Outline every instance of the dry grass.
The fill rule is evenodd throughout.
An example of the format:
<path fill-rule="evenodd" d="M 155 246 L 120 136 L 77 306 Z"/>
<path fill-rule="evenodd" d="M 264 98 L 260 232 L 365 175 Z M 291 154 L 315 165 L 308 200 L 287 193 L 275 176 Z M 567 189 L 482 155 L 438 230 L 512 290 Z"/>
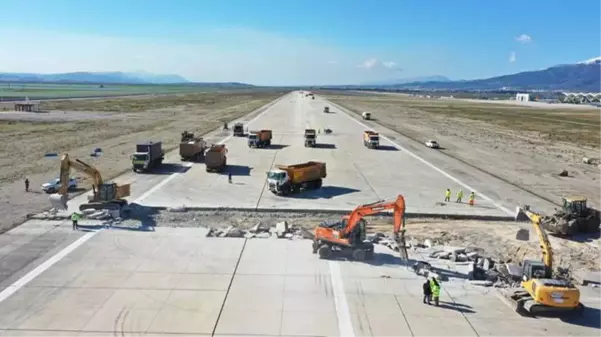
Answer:
<path fill-rule="evenodd" d="M 185 130 L 201 135 L 218 128 L 223 122 L 239 118 L 280 97 L 285 92 L 275 91 L 238 92 L 179 95 L 175 97 L 159 96 L 159 103 L 153 102 L 152 98 L 126 98 L 84 101 L 80 100 L 52 102 L 52 106 L 66 109 L 65 114 L 78 114 L 79 120 L 63 120 L 59 122 L 23 121 L 0 121 L 0 214 L 4 215 L 0 222 L 0 231 L 23 222 L 27 214 L 40 212 L 49 207 L 47 196 L 40 191 L 41 184 L 58 175 L 58 160 L 54 158 L 44 158 L 45 153 L 68 153 L 74 158 L 82 159 L 98 168 L 105 180 L 109 180 L 130 169 L 131 163 L 129 155 L 134 152 L 136 142 L 149 140 L 162 141 L 165 152 L 178 147 L 181 132 Z M 89 188 L 91 183 L 88 177 L 74 173 L 82 189 Z M 32 193 L 23 192 L 23 177 L 30 179 Z M 89 156 L 93 149 L 98 147 L 104 151 L 101 157 L 93 158 Z M 102 111 L 69 112 L 85 107 Z M 112 111 L 117 105 L 123 112 Z M 111 111 L 103 112 L 108 106 Z"/>
<path fill-rule="evenodd" d="M 548 141 L 559 141 L 599 148 L 601 141 L 601 115 L 598 109 L 577 110 L 566 108 L 545 109 L 533 107 L 523 107 L 514 105 L 468 102 L 459 100 L 425 99 L 399 95 L 333 95 L 327 97 L 334 102 L 351 105 L 354 110 L 385 109 L 398 112 L 399 115 L 403 114 L 410 118 L 426 113 L 431 114 L 433 118 L 440 117 L 446 117 L 458 120 L 466 119 L 488 123 L 509 129 L 524 132 L 536 132 Z"/>

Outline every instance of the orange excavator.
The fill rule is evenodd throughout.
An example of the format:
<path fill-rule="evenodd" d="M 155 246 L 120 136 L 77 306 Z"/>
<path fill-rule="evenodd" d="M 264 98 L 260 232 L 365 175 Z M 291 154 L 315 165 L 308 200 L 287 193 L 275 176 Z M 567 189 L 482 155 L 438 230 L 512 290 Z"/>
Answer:
<path fill-rule="evenodd" d="M 399 246 L 402 258 L 407 259 L 407 253 L 404 234 L 405 230 L 405 201 L 403 195 L 398 195 L 395 201 L 380 201 L 359 206 L 353 210 L 350 214 L 343 217 L 341 221 L 325 221 L 315 228 L 313 247 L 313 254 L 318 254 L 320 258 L 327 259 L 336 254 L 350 255 L 355 260 L 360 261 L 373 259 L 374 253 L 374 246 L 372 242 L 366 241 L 366 222 L 363 217 L 383 212 L 389 210 L 393 210 L 393 232 L 394 238 Z"/>

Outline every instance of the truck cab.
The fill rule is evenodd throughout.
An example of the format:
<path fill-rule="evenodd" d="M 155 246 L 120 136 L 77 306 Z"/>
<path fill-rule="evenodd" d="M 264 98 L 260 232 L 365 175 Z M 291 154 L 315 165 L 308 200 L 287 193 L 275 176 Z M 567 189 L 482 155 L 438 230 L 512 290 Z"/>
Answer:
<path fill-rule="evenodd" d="M 257 145 L 259 142 L 259 134 L 256 132 L 250 132 L 248 136 L 248 146 L 251 147 L 257 147 Z"/>
<path fill-rule="evenodd" d="M 135 153 L 131 155 L 131 158 L 134 169 L 135 170 L 141 169 L 142 170 L 148 170 L 150 166 L 151 162 L 150 158 L 150 154 L 146 152 L 135 152 Z"/>
<path fill-rule="evenodd" d="M 237 123 L 234 125 L 233 132 L 234 136 L 243 136 L 244 134 L 244 127 L 242 123 Z"/>
<path fill-rule="evenodd" d="M 315 147 L 316 143 L 316 131 L 313 129 L 306 129 L 305 132 L 304 136 L 305 140 L 305 147 Z"/>
<path fill-rule="evenodd" d="M 372 131 L 365 131 L 364 134 L 364 144 L 366 147 L 374 149 L 379 147 L 379 134 Z"/>
<path fill-rule="evenodd" d="M 287 171 L 282 170 L 277 168 L 275 168 L 267 172 L 267 182 L 270 189 L 275 192 L 281 192 L 281 186 L 287 185 L 290 181 L 290 177 L 288 175 Z"/>

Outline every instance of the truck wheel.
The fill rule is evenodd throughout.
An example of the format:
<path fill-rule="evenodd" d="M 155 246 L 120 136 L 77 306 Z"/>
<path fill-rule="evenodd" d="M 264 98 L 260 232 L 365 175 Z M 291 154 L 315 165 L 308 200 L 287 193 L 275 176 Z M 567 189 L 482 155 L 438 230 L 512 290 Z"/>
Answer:
<path fill-rule="evenodd" d="M 322 184 L 322 179 L 319 179 L 315 181 L 315 185 L 314 185 L 316 189 L 317 189 L 321 188 Z"/>
<path fill-rule="evenodd" d="M 271 144 L 271 140 L 267 140 L 269 141 L 266 141 L 265 145 L 268 146 L 272 145 Z"/>

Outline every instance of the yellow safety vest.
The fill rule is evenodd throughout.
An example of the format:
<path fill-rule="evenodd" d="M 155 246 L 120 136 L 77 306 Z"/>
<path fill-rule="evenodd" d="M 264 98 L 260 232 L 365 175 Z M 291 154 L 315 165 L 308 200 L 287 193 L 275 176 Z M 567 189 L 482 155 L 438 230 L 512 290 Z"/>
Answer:
<path fill-rule="evenodd" d="M 79 214 L 75 213 L 73 213 L 71 217 L 72 222 L 73 221 L 76 221 L 80 219 L 80 218 Z"/>
<path fill-rule="evenodd" d="M 433 281 L 430 281 L 431 288 L 432 292 L 432 295 L 435 297 L 439 297 L 440 293 L 440 286 L 435 285 Z"/>
<path fill-rule="evenodd" d="M 474 200 L 475 199 L 475 195 L 474 194 L 470 194 L 469 199 L 470 200 Z"/>
<path fill-rule="evenodd" d="M 447 190 L 445 193 L 446 196 L 449 197 L 451 196 L 451 192 Z"/>
<path fill-rule="evenodd" d="M 461 191 L 460 191 L 457 193 L 457 197 L 460 198 L 464 197 L 463 196 L 463 192 Z"/>

